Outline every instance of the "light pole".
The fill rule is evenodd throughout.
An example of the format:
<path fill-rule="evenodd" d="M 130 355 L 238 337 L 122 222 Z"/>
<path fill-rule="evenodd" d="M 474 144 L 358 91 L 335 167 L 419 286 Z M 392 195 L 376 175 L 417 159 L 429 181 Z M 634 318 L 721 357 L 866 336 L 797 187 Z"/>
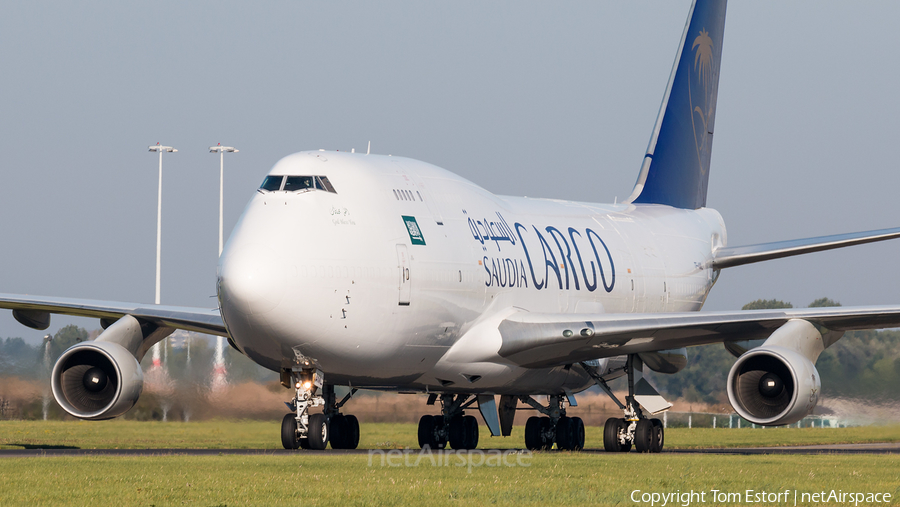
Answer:
<path fill-rule="evenodd" d="M 223 249 L 223 212 L 224 190 L 224 152 L 236 153 L 240 150 L 227 146 L 222 146 L 217 142 L 217 146 L 209 147 L 210 153 L 220 153 L 220 181 L 219 204 L 219 237 L 218 252 L 220 257 Z M 222 389 L 226 382 L 226 374 L 224 362 L 224 346 L 222 337 L 218 335 L 216 345 L 214 367 L 213 390 L 217 391 Z"/>
<path fill-rule="evenodd" d="M 155 304 L 160 305 L 160 280 L 161 258 L 161 209 L 162 187 L 162 156 L 164 152 L 177 152 L 178 150 L 168 146 L 162 146 L 158 143 L 149 147 L 149 151 L 159 153 L 159 177 L 158 200 L 157 246 L 156 265 L 156 277 L 155 300 Z"/>
<path fill-rule="evenodd" d="M 209 149 L 211 153 L 220 153 L 220 179 L 219 212 L 219 247 L 218 252 L 220 257 L 223 249 L 223 210 L 224 166 L 224 153 L 227 152 L 236 153 L 240 151 L 234 147 L 222 146 L 219 142 L 217 146 L 211 147 Z"/>

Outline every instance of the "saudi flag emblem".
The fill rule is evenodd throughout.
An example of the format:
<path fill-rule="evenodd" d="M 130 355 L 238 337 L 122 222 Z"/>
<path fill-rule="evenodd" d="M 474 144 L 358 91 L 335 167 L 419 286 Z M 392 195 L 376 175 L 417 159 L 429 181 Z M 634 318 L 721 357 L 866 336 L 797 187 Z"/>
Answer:
<path fill-rule="evenodd" d="M 415 217 L 409 216 L 402 216 L 404 222 L 408 231 L 409 236 L 412 244 L 415 245 L 424 245 L 426 244 L 423 236 L 416 220 Z"/>

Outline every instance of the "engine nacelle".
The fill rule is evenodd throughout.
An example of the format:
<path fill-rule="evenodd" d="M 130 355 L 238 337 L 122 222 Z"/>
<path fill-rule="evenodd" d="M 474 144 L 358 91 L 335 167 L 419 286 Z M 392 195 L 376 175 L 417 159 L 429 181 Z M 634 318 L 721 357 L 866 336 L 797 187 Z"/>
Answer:
<path fill-rule="evenodd" d="M 764 344 L 745 353 L 738 359 L 729 372 L 727 383 L 727 392 L 731 405 L 740 416 L 752 423 L 769 426 L 791 424 L 811 413 L 818 401 L 821 383 L 814 363 L 824 348 L 821 335 L 813 325 L 804 320 L 791 320 L 773 333 Z"/>
<path fill-rule="evenodd" d="M 640 353 L 638 354 L 644 365 L 654 371 L 667 374 L 673 374 L 679 372 L 687 366 L 688 360 L 687 349 L 685 348 Z"/>
<path fill-rule="evenodd" d="M 125 315 L 106 327 L 105 331 L 94 341 L 77 344 L 64 352 L 54 366 L 51 382 L 54 397 L 63 409 L 77 418 L 99 420 L 113 418 L 123 414 L 137 402 L 143 388 L 143 375 L 140 365 L 140 360 L 150 347 L 172 332 L 172 328 L 158 327 L 139 321 L 131 315 Z"/>
<path fill-rule="evenodd" d="M 80 343 L 66 350 L 57 362 L 52 373 L 52 391 L 56 400 L 65 411 L 78 418 L 98 420 L 114 418 L 121 415 L 134 406 L 142 392 L 143 382 L 142 370 L 135 356 L 121 345 L 111 342 L 96 341 Z"/>

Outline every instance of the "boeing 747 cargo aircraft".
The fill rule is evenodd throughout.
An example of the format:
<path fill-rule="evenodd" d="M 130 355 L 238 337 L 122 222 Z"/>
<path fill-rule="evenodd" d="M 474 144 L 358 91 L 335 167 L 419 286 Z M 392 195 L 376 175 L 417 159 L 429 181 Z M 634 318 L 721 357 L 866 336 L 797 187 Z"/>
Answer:
<path fill-rule="evenodd" d="M 422 447 L 472 449 L 478 445 L 478 411 L 492 435 L 510 435 L 516 409 L 532 407 L 539 414 L 527 420 L 524 445 L 530 449 L 580 449 L 585 445 L 583 421 L 568 410 L 579 392 L 598 385 L 623 411 L 605 423 L 603 445 L 607 451 L 660 452 L 665 434 L 656 415 L 670 406 L 643 376 L 647 369 L 672 375 L 687 365 L 686 347 L 721 342 L 737 357 L 727 379 L 727 396 L 738 415 L 759 425 L 787 425 L 809 414 L 817 404 L 821 380 L 814 364 L 821 352 L 849 330 L 900 326 L 900 306 L 727 312 L 700 312 L 721 271 L 738 265 L 900 237 L 900 228 L 744 246 L 729 246 L 722 216 L 706 206 L 726 8 L 725 0 L 697 0 L 692 4 L 661 107 L 631 196 L 621 203 L 605 204 L 500 196 L 439 167 L 407 158 L 320 150 L 295 153 L 277 162 L 254 193 L 220 257 L 216 285 L 219 307 L 207 309 L 0 294 L 0 307 L 11 309 L 19 323 L 45 330 L 53 313 L 99 318 L 104 331 L 96 340 L 77 344 L 63 353 L 52 371 L 52 393 L 66 412 L 83 419 L 107 419 L 122 415 L 136 403 L 144 384 L 140 361 L 150 348 L 178 328 L 226 337 L 233 348 L 279 375 L 292 394 L 282 425 L 281 440 L 287 449 L 357 448 L 360 428 L 349 401 L 358 388 L 425 393 L 435 415 L 421 418 L 417 436 Z M 620 400 L 608 387 L 610 379 L 627 377 L 627 396 Z M 334 386 L 348 386 L 350 395 L 338 400 Z"/>

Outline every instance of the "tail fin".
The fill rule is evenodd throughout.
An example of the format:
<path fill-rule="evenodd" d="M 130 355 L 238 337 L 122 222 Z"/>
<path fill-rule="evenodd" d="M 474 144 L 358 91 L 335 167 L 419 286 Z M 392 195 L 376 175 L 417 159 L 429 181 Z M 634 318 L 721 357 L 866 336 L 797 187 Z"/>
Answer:
<path fill-rule="evenodd" d="M 633 193 L 627 202 L 663 204 L 679 208 L 696 209 L 706 206 L 708 179 L 724 28 L 726 0 L 695 0 L 691 8 L 670 78 Z"/>

